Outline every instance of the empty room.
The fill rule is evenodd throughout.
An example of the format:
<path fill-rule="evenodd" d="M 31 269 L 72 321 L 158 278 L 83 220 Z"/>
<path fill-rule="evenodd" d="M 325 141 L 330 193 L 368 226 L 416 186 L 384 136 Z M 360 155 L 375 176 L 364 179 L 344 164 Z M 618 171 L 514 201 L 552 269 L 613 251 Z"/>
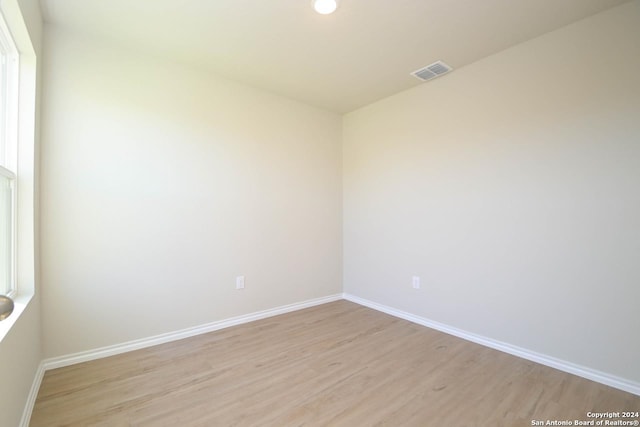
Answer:
<path fill-rule="evenodd" d="M 0 427 L 171 426 L 639 426 L 640 413 L 640 0 L 189 0 L 0 0 Z"/>

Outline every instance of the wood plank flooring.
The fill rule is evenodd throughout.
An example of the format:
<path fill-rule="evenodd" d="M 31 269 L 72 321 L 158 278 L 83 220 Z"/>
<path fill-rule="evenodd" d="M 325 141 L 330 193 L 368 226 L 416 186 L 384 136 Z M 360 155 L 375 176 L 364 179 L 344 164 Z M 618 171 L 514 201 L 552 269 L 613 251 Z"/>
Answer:
<path fill-rule="evenodd" d="M 181 427 L 206 426 L 532 426 L 532 420 L 588 420 L 586 412 L 640 411 L 640 397 L 611 388 L 475 344 L 345 301 L 327 304 L 125 354 L 49 371 L 42 382 L 31 421 L 31 427 L 78 426 L 176 426 Z"/>

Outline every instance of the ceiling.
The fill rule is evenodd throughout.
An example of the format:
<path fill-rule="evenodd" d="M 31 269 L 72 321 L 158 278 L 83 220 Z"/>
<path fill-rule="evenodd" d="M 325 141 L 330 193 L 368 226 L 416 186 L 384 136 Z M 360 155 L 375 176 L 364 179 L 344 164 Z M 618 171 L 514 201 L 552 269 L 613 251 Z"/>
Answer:
<path fill-rule="evenodd" d="M 337 11 L 331 15 L 319 15 L 313 11 L 310 0 L 42 0 L 45 21 L 160 56 L 206 68 L 221 76 L 340 113 L 346 112 L 423 83 L 408 74 L 439 59 L 456 69 L 499 51 L 627 1 L 615 0 L 341 0 Z"/>

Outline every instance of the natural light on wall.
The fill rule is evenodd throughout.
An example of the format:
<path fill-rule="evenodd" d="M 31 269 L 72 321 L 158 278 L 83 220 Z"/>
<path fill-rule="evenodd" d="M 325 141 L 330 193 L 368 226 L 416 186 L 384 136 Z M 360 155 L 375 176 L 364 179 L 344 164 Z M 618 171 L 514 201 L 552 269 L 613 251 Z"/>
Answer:
<path fill-rule="evenodd" d="M 35 241 L 34 180 L 36 95 L 36 58 L 33 46 L 17 0 L 5 0 L 0 3 L 0 295 L 7 295 L 15 299 L 15 309 L 12 314 L 0 322 L 0 341 L 20 316 L 35 293 Z M 3 306 L 7 306 L 4 299 Z"/>

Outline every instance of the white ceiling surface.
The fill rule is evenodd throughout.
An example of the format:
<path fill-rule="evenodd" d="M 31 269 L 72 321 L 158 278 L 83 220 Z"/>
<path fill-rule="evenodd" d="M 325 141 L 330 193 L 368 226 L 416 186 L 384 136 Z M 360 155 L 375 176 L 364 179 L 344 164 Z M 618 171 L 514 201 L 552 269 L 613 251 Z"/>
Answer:
<path fill-rule="evenodd" d="M 319 15 L 313 11 L 309 0 L 41 0 L 47 22 L 65 27 L 164 57 L 206 68 L 221 76 L 337 112 L 347 112 L 422 83 L 408 74 L 439 59 L 456 69 L 509 47 L 622 3 L 628 0 L 341 0 L 337 11 L 331 15 Z"/>

